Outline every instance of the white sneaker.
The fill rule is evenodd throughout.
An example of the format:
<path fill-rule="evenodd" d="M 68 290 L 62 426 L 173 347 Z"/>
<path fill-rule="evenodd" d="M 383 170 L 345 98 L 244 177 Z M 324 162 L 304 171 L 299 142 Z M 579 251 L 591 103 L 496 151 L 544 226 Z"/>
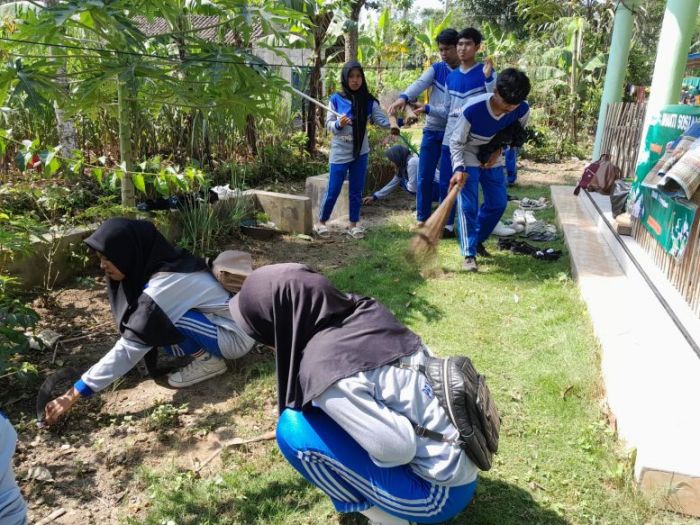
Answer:
<path fill-rule="evenodd" d="M 182 388 L 190 386 L 225 373 L 227 370 L 226 364 L 224 359 L 205 353 L 203 356 L 197 357 L 188 365 L 181 369 L 168 375 L 168 384 L 175 388 Z"/>
<path fill-rule="evenodd" d="M 507 227 L 503 222 L 499 221 L 491 233 L 496 236 L 503 237 L 514 235 L 516 232 L 516 230 L 510 227 Z"/>
<path fill-rule="evenodd" d="M 514 210 L 512 222 L 517 223 L 524 225 L 530 224 L 536 222 L 537 220 L 532 211 L 527 211 L 519 209 Z"/>

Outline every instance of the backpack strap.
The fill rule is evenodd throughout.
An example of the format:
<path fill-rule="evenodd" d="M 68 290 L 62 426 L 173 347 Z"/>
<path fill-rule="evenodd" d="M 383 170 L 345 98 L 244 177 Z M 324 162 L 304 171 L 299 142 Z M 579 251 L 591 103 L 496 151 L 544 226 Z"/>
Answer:
<path fill-rule="evenodd" d="M 409 419 L 410 422 L 417 436 L 423 437 L 437 441 L 443 442 L 457 446 L 462 446 L 462 441 L 458 439 L 452 439 L 446 438 L 444 434 L 428 429 L 416 423 Z M 391 364 L 398 368 L 412 370 L 421 373 L 425 376 L 426 369 L 424 365 L 414 365 L 400 360 Z"/>

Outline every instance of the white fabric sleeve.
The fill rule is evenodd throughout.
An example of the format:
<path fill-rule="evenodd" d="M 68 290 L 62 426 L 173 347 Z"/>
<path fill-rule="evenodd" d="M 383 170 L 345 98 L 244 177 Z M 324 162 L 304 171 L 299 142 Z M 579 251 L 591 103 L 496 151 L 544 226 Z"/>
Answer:
<path fill-rule="evenodd" d="M 116 380 L 124 375 L 138 363 L 152 347 L 131 341 L 121 337 L 107 354 L 104 355 L 101 359 L 82 375 L 82 380 L 94 393 L 103 390 Z"/>
<path fill-rule="evenodd" d="M 374 463 L 381 467 L 391 467 L 410 463 L 416 455 L 417 446 L 415 432 L 410 421 L 405 417 L 383 405 L 374 398 L 374 384 L 364 381 L 359 376 L 352 376 L 335 383 L 313 401 L 320 408 L 340 426 L 367 451 Z"/>
<path fill-rule="evenodd" d="M 464 156 L 471 125 L 462 112 L 460 115 L 454 130 L 450 138 L 449 146 L 450 148 L 452 168 L 453 172 L 459 168 L 463 171 L 466 163 L 464 157 Z"/>
<path fill-rule="evenodd" d="M 389 119 L 387 115 L 381 107 L 377 101 L 373 102 L 371 117 L 372 123 L 380 127 L 385 128 L 390 128 L 390 123 Z"/>
<path fill-rule="evenodd" d="M 325 125 L 327 130 L 334 134 L 340 133 L 341 129 L 336 126 L 338 121 L 338 117 L 330 111 L 326 111 L 326 116 Z M 329 107 L 336 111 L 337 111 L 335 105 L 331 99 L 329 99 Z"/>
<path fill-rule="evenodd" d="M 523 128 L 525 128 L 529 120 L 530 115 L 530 111 L 528 108 L 528 110 L 519 120 L 520 123 Z"/>
<path fill-rule="evenodd" d="M 443 99 L 444 103 L 442 106 L 438 105 L 428 105 L 429 110 L 425 113 L 427 114 L 439 117 L 444 119 L 448 118 L 450 112 L 451 102 L 451 97 L 448 91 Z"/>
<path fill-rule="evenodd" d="M 431 65 L 423 72 L 419 78 L 408 87 L 403 94 L 409 101 L 415 101 L 419 95 L 431 86 L 435 76 L 435 70 Z"/>
<path fill-rule="evenodd" d="M 377 200 L 385 199 L 395 188 L 399 186 L 401 180 L 401 176 L 395 175 L 385 186 L 373 193 L 373 197 Z"/>
<path fill-rule="evenodd" d="M 490 81 L 486 80 L 484 84 L 485 88 L 488 93 L 493 93 L 495 89 L 497 81 L 497 73 L 494 69 L 492 72 L 492 80 Z"/>
<path fill-rule="evenodd" d="M 417 189 L 417 176 L 419 164 L 418 156 L 413 155 L 409 160 L 407 164 L 407 172 L 408 176 L 407 187 L 408 191 L 416 193 Z"/>

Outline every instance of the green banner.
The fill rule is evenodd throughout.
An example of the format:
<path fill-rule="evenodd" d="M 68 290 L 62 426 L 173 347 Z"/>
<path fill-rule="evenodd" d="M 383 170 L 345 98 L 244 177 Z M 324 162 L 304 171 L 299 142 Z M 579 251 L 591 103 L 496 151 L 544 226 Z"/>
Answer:
<path fill-rule="evenodd" d="M 669 105 L 664 107 L 659 116 L 651 121 L 643 149 L 640 151 L 635 180 L 640 183 L 664 153 L 667 143 L 675 140 L 694 123 L 700 121 L 700 107 L 685 105 Z"/>
<path fill-rule="evenodd" d="M 659 191 L 649 188 L 641 187 L 642 207 L 639 216 L 642 223 L 649 232 L 657 241 L 667 253 L 679 260 L 683 257 L 689 238 L 690 233 L 695 217 L 697 206 L 693 203 L 684 199 L 674 199 Z"/>

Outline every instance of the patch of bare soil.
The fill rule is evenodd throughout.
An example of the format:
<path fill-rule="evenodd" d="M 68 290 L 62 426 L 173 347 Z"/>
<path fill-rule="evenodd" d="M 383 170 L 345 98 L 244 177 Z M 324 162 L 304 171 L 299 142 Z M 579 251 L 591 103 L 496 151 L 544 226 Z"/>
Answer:
<path fill-rule="evenodd" d="M 12 377 L 0 386 L 0 406 L 15 424 L 19 435 L 15 471 L 30 510 L 30 522 L 38 521 L 61 507 L 67 512 L 52 523 L 61 524 L 101 524 L 116 523 L 128 516 L 137 519 L 147 511 L 149 502 L 135 476 L 139 467 L 197 469 L 217 451 L 221 442 L 236 437 L 248 438 L 273 430 L 276 418 L 276 392 L 255 379 L 274 372 L 274 358 L 269 350 L 256 349 L 243 359 L 229 363 L 228 373 L 214 380 L 183 390 L 172 389 L 159 380 L 143 379 L 135 369 L 108 390 L 78 404 L 65 422 L 49 430 L 38 430 L 35 424 L 35 395 L 41 380 L 23 384 Z M 42 378 L 56 368 L 71 366 L 83 371 L 105 354 L 117 338 L 107 299 L 104 280 L 100 276 L 81 280 L 82 286 L 67 287 L 34 304 L 41 316 L 40 329 L 47 328 L 63 335 L 52 364 L 53 353 L 50 349 L 32 355 Z M 278 262 L 303 262 L 323 272 L 343 267 L 370 248 L 344 234 L 345 222 L 339 221 L 333 226 L 331 238 L 323 240 L 291 235 L 264 242 L 242 238 L 223 248 L 236 248 L 251 251 L 256 266 Z M 535 164 L 525 161 L 520 172 L 521 184 L 575 184 L 584 164 L 578 161 L 554 165 Z M 393 214 L 409 212 L 415 204 L 410 196 L 397 191 L 389 199 L 363 208 L 363 224 L 369 228 L 377 227 Z M 220 458 L 216 457 L 199 472 L 206 477 L 221 466 Z M 249 454 L 264 450 L 261 443 L 247 445 Z M 29 479 L 37 476 L 51 479 Z"/>

